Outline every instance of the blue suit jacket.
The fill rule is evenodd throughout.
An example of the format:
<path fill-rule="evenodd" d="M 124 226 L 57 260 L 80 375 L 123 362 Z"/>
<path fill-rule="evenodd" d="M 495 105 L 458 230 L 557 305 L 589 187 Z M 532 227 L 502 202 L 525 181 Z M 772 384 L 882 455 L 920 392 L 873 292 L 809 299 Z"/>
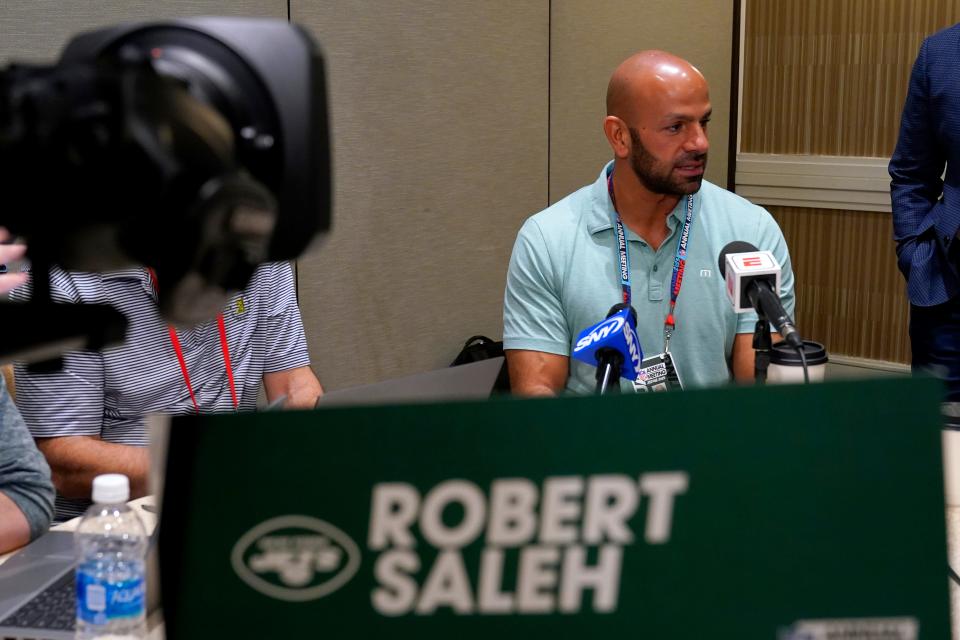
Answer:
<path fill-rule="evenodd" d="M 960 275 L 958 271 L 959 241 L 955 237 L 960 225 L 960 23 L 931 36 L 923 42 L 912 71 L 897 144 L 889 165 L 894 229 L 899 267 L 907 279 L 907 289 L 910 301 L 916 306 L 932 306 L 946 302 L 960 292 Z M 945 180 L 940 179 L 946 164 Z"/>

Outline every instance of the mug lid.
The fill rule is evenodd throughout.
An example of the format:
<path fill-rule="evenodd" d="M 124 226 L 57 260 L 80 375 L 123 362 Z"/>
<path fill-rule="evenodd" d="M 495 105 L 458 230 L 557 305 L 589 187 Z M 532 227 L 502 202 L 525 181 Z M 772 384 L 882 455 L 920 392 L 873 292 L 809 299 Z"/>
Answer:
<path fill-rule="evenodd" d="M 770 356 L 770 363 L 785 366 L 802 366 L 802 362 L 798 350 L 788 344 L 784 341 L 780 341 L 772 346 Z M 819 343 L 813 341 L 803 340 L 804 352 L 808 366 L 819 365 L 827 363 L 828 359 L 827 353 L 824 347 Z"/>

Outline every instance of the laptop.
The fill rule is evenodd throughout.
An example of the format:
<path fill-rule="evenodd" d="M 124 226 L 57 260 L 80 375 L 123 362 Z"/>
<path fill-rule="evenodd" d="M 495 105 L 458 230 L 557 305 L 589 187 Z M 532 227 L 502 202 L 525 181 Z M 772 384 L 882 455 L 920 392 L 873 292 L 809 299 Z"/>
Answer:
<path fill-rule="evenodd" d="M 489 397 L 504 362 L 504 357 L 500 356 L 476 362 L 425 372 L 371 384 L 327 392 L 317 400 L 317 408 L 338 405 L 381 404 L 399 404 L 415 402 L 432 402 L 458 400 L 481 399 Z"/>
<path fill-rule="evenodd" d="M 74 533 L 70 531 L 50 531 L 16 553 L 0 566 L 0 638 L 18 640 L 73 640 L 75 633 L 76 601 Z M 156 567 L 156 543 L 160 528 L 158 524 L 149 537 L 147 565 L 148 600 L 147 605 L 149 614 L 158 589 L 153 588 L 152 567 Z"/>

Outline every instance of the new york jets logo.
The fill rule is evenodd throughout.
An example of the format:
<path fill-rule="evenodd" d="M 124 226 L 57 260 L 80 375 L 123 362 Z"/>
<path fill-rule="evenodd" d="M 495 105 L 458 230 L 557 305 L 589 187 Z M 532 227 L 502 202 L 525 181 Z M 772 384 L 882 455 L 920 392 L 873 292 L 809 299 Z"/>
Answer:
<path fill-rule="evenodd" d="M 333 525 L 312 517 L 300 515 L 287 515 L 268 520 L 254 527 L 238 540 L 231 553 L 231 561 L 236 574 L 250 587 L 267 596 L 285 601 L 300 602 L 318 599 L 334 592 L 348 582 L 357 572 L 360 562 L 360 549 L 345 533 Z"/>

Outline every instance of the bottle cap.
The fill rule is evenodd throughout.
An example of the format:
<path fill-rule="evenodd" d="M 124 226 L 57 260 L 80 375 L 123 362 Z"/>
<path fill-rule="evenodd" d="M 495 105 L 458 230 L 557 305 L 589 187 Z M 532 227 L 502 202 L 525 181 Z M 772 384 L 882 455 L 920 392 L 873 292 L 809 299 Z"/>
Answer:
<path fill-rule="evenodd" d="M 113 504 L 124 503 L 129 500 L 129 481 L 126 475 L 118 474 L 104 474 L 94 477 L 93 484 L 92 499 L 94 503 L 103 504 Z"/>

